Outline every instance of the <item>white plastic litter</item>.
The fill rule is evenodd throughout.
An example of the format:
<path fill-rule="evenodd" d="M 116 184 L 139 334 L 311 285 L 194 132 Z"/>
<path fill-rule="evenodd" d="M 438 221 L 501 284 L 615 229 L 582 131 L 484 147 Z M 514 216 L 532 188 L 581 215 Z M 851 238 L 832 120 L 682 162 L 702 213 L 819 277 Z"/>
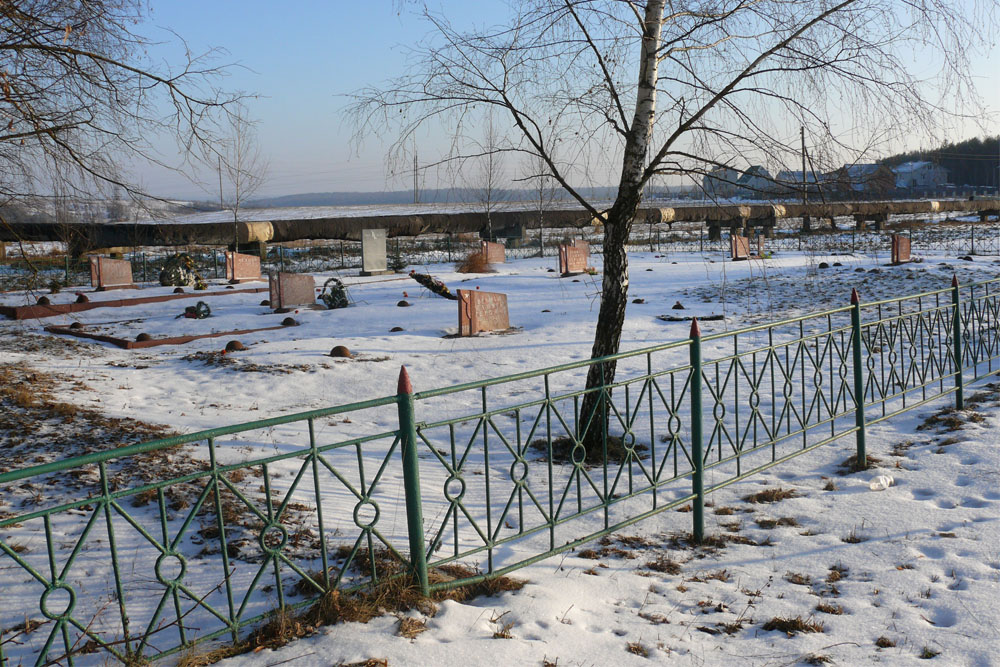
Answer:
<path fill-rule="evenodd" d="M 871 490 L 876 491 L 882 491 L 894 485 L 894 478 L 888 475 L 880 475 L 872 480 L 869 485 Z"/>

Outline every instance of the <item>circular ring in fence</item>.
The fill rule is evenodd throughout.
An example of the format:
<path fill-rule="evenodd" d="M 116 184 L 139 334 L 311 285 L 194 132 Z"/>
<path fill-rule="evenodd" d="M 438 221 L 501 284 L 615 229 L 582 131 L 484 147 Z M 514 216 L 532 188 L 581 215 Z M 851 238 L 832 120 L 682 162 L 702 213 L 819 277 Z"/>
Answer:
<path fill-rule="evenodd" d="M 716 421 L 721 423 L 726 415 L 726 409 L 725 405 L 721 402 L 716 402 L 713 411 L 713 415 Z"/>
<path fill-rule="evenodd" d="M 756 388 L 754 388 L 749 395 L 748 402 L 752 410 L 756 412 L 760 403 L 760 399 L 759 394 Z"/>
<path fill-rule="evenodd" d="M 894 364 L 897 359 L 897 355 L 894 349 L 891 349 L 888 355 L 888 357 L 890 365 L 894 365 Z"/>
<path fill-rule="evenodd" d="M 371 500 L 366 498 L 356 505 L 353 514 L 354 523 L 360 528 L 365 529 L 371 529 L 378 521 L 380 514 L 380 510 L 377 504 Z"/>
<path fill-rule="evenodd" d="M 281 524 L 275 523 L 265 524 L 258 537 L 258 541 L 262 549 L 266 554 L 273 555 L 282 549 L 287 544 L 288 538 L 287 530 Z"/>
<path fill-rule="evenodd" d="M 813 378 L 813 383 L 816 388 L 818 388 L 822 385 L 823 381 L 823 375 L 821 370 L 817 368 L 814 373 Z"/>
<path fill-rule="evenodd" d="M 154 572 L 157 579 L 160 583 L 166 586 L 176 586 L 182 579 L 186 572 L 186 561 L 180 554 L 174 553 L 163 553 L 157 558 L 154 568 Z"/>
<path fill-rule="evenodd" d="M 874 371 L 876 364 L 874 356 L 869 356 L 866 363 L 869 372 Z"/>
<path fill-rule="evenodd" d="M 681 426 L 681 420 L 679 416 L 675 413 L 671 413 L 667 424 L 668 432 L 671 436 L 675 436 L 680 430 Z"/>
<path fill-rule="evenodd" d="M 841 363 L 838 369 L 838 373 L 839 377 L 842 382 L 846 380 L 847 374 L 848 373 L 846 363 Z"/>
<path fill-rule="evenodd" d="M 573 448 L 571 450 L 571 461 L 578 467 L 583 465 L 586 459 L 586 449 L 580 441 L 575 441 Z"/>
<path fill-rule="evenodd" d="M 510 477 L 515 484 L 524 484 L 528 474 L 528 467 L 527 462 L 522 459 L 517 459 L 511 464 L 510 471 Z"/>
<path fill-rule="evenodd" d="M 912 346 L 908 348 L 908 354 L 911 360 L 915 359 L 917 355 L 917 351 L 916 347 Z"/>
<path fill-rule="evenodd" d="M 786 400 L 791 397 L 794 389 L 792 382 L 790 380 L 786 380 L 784 384 L 782 390 L 783 396 Z"/>
<path fill-rule="evenodd" d="M 622 439 L 622 445 L 628 452 L 633 453 L 635 452 L 635 443 L 636 439 L 634 434 L 632 431 L 628 431 L 623 434 Z"/>
<path fill-rule="evenodd" d="M 466 484 L 463 478 L 456 475 L 453 475 L 446 480 L 444 487 L 444 494 L 447 500 L 453 503 L 461 500 L 466 491 Z"/>
<path fill-rule="evenodd" d="M 47 588 L 42 594 L 40 601 L 40 608 L 41 612 L 45 617 L 56 621 L 66 619 L 71 615 L 76 603 L 76 596 L 75 592 L 72 588 L 65 584 L 60 583 Z M 64 604 L 64 611 L 57 613 L 53 612 L 49 607 L 50 604 L 60 604 Z M 58 596 L 54 599 L 49 599 L 54 595 Z"/>

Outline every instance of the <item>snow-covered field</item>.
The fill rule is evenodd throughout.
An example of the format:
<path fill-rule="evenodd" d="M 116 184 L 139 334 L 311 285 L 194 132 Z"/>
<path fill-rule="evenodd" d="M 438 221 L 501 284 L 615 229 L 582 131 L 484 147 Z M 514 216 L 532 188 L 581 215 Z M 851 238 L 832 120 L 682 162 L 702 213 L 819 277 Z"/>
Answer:
<path fill-rule="evenodd" d="M 956 419 L 918 429 L 928 417 L 949 404 L 949 397 L 868 429 L 868 453 L 881 459 L 881 469 L 840 476 L 836 467 L 853 452 L 853 438 L 844 439 L 711 494 L 707 533 L 747 538 L 712 548 L 690 548 L 677 537 L 691 529 L 691 513 L 667 510 L 612 537 L 514 572 L 529 583 L 520 591 L 463 602 L 442 602 L 436 614 L 405 612 L 427 626 L 413 639 L 399 636 L 397 615 L 327 627 L 284 648 L 233 658 L 238 665 L 325 665 L 385 658 L 389 665 L 532 664 L 585 665 L 667 662 L 696 665 L 773 665 L 809 662 L 914 664 L 933 653 L 942 665 L 1000 664 L 1000 449 L 1000 389 L 988 380 L 966 392 L 972 407 Z M 467 276 L 440 265 L 423 267 L 454 288 L 506 292 L 514 333 L 449 338 L 457 329 L 456 303 L 434 296 L 406 277 L 345 277 L 353 304 L 349 309 L 275 314 L 258 303 L 266 294 L 212 297 L 209 320 L 176 319 L 196 298 L 126 308 L 99 309 L 38 321 L 0 322 L 0 366 L 26 367 L 54 379 L 51 393 L 61 401 L 117 419 L 133 419 L 188 432 L 394 394 L 400 364 L 405 364 L 418 391 L 587 359 L 598 305 L 601 275 L 557 278 L 554 258 L 511 261 L 490 274 Z M 633 349 L 687 338 L 689 323 L 661 321 L 657 315 L 723 315 L 701 327 L 706 335 L 848 304 L 852 286 L 868 301 L 945 288 L 955 273 L 963 283 L 998 277 L 1000 266 L 986 256 L 963 262 L 952 255 L 925 256 L 922 263 L 888 268 L 886 254 L 828 255 L 785 252 L 765 261 L 730 263 L 717 254 L 632 253 L 631 299 L 621 347 Z M 240 336 L 247 351 L 219 355 L 227 337 L 135 351 L 82 342 L 52 344 L 40 330 L 44 325 L 80 322 L 89 330 L 130 338 L 276 326 L 290 314 L 300 326 Z M 95 628 L 116 612 L 109 565 L 84 553 L 66 578 L 94 608 Z M 308 446 L 301 429 L 288 424 L 233 440 L 219 451 L 223 464 Z M 82 453 L 59 435 L 63 426 L 48 424 L 33 437 L 11 444 L 4 471 Z M 0 558 L 5 602 L 0 617 L 7 629 L 37 614 L 39 591 L 9 559 Z M 160 602 L 147 553 L 138 547 L 126 558 L 124 594 L 136 620 Z M 377 434 L 393 428 L 394 409 L 316 421 L 320 441 Z M 66 499 L 59 487 L 24 489 L 16 483 L 0 490 L 0 517 L 23 514 Z M 41 569 L 47 568 L 40 520 L 0 529 L 0 538 Z M 2 647 L 15 663 L 30 663 L 47 633 L 43 627 Z M 173 452 L 178 476 L 196 468 L 209 457 L 203 446 Z M 62 550 L 85 518 L 83 512 L 54 521 L 55 540 Z M 751 493 L 777 487 L 796 491 L 798 496 L 765 505 L 742 500 Z M 805 620 L 820 632 L 789 633 L 764 627 L 775 617 Z M 399 470 L 390 466 L 382 483 L 385 508 L 402 493 Z M 405 546 L 405 515 L 394 510 L 378 524 Z M 273 463 L 280 488 L 287 489 L 297 470 L 298 458 Z M 156 524 L 155 502 L 131 510 L 144 525 Z M 205 575 L 190 584 L 211 599 L 222 594 Z M 894 477 L 894 487 L 873 492 L 868 483 L 881 473 Z M 516 387 L 490 396 L 498 404 L 518 402 Z M 335 344 L 349 347 L 354 359 L 334 359 L 326 355 Z M 255 608 L 274 607 L 273 593 L 262 593 L 248 603 Z M 517 559 L 539 546 L 529 541 L 508 547 Z M 2 303 L 31 302 L 38 296 L 6 293 Z M 565 387 L 582 382 L 583 369 L 560 377 Z M 72 288 L 50 297 L 55 303 L 75 299 Z M 663 361 L 684 364 L 685 348 Z M 122 467 L 123 484 L 142 471 Z M 429 525 L 441 519 L 432 506 L 424 515 Z M 168 288 L 148 287 L 141 295 L 170 292 Z M 97 655 L 83 655 L 78 662 L 102 662 Z M 455 397 L 476 407 L 477 395 Z M 118 544 L 130 544 L 126 525 Z M 201 546 L 184 543 L 191 557 Z M 330 274 L 315 276 L 318 288 Z"/>

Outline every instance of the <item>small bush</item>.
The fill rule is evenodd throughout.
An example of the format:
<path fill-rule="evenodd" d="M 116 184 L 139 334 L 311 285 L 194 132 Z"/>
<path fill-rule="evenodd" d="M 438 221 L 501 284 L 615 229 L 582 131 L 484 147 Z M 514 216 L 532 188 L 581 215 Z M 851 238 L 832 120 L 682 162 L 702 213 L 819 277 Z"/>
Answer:
<path fill-rule="evenodd" d="M 485 273 L 489 271 L 489 266 L 485 253 L 478 249 L 469 253 L 466 257 L 456 264 L 456 272 L 461 273 Z"/>

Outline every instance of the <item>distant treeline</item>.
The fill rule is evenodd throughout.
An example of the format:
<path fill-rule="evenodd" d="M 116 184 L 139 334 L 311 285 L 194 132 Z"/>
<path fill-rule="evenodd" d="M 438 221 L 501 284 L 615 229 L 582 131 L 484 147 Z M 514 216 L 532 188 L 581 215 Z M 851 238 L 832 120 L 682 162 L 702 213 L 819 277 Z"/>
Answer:
<path fill-rule="evenodd" d="M 916 161 L 928 161 L 936 163 L 948 170 L 949 182 L 954 185 L 987 186 L 997 186 L 998 162 L 1000 162 L 1000 136 L 995 137 L 976 138 L 956 143 L 947 143 L 936 149 L 912 151 L 891 156 L 881 161 L 891 167 L 907 162 Z"/>

